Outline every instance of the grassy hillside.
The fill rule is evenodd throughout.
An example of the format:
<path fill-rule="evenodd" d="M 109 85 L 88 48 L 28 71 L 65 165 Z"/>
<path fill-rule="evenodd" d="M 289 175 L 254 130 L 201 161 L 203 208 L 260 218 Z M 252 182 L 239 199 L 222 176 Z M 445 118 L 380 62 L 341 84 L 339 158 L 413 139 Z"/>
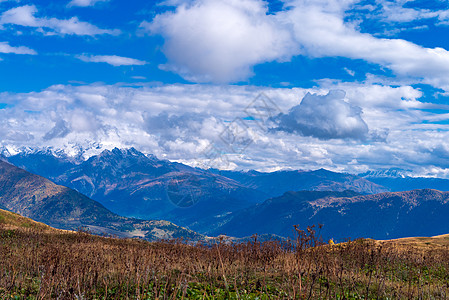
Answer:
<path fill-rule="evenodd" d="M 2 212 L 3 220 L 0 224 L 0 298 L 9 299 L 258 299 L 444 299 L 449 293 L 447 282 L 449 275 L 449 251 L 447 247 L 421 248 L 394 242 L 378 242 L 370 240 L 359 240 L 336 245 L 323 244 L 315 237 L 313 229 L 302 231 L 297 229 L 298 239 L 288 242 L 258 242 L 256 238 L 251 242 L 235 244 L 218 241 L 212 245 L 189 245 L 177 242 L 149 242 L 133 239 L 106 238 L 79 232 L 65 232 L 57 230 L 39 230 L 46 226 L 7 212 Z"/>
<path fill-rule="evenodd" d="M 0 225 L 4 229 L 13 229 L 17 230 L 26 229 L 40 232 L 44 231 L 53 232 L 59 231 L 58 230 L 47 225 L 22 216 L 16 213 L 11 212 L 6 210 L 0 209 Z"/>
<path fill-rule="evenodd" d="M 449 234 L 444 234 L 446 235 L 442 235 L 431 237 L 411 237 L 382 241 L 381 242 L 387 243 L 391 243 L 395 244 L 399 246 L 412 246 L 417 248 L 428 249 L 432 249 L 445 248 L 449 247 Z"/>

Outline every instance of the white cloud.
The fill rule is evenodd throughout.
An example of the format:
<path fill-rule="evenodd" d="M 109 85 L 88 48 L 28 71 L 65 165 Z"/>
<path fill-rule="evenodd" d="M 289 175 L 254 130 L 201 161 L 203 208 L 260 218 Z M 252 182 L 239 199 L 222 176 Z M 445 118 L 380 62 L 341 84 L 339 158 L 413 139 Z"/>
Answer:
<path fill-rule="evenodd" d="M 441 48 L 425 48 L 404 40 L 396 39 L 380 39 L 368 34 L 359 32 L 354 25 L 344 22 L 342 13 L 331 11 L 321 2 L 311 4 L 307 1 L 297 1 L 294 8 L 282 14 L 293 24 L 296 39 L 303 47 L 308 56 L 315 57 L 333 57 L 340 56 L 355 59 L 361 59 L 388 67 L 398 75 L 406 78 L 410 77 L 442 88 L 449 84 L 446 74 L 449 72 L 449 52 Z"/>
<path fill-rule="evenodd" d="M 36 51 L 27 47 L 23 46 L 16 47 L 10 46 L 8 42 L 0 42 L 0 53 L 8 53 L 21 54 L 36 55 L 37 53 Z"/>
<path fill-rule="evenodd" d="M 378 0 L 372 10 L 376 9 L 376 12 L 365 17 L 372 19 L 378 19 L 382 22 L 389 23 L 393 23 L 399 26 L 418 21 L 434 19 L 434 25 L 446 25 L 449 20 L 449 10 L 446 8 L 437 8 L 447 6 L 447 1 L 425 1 L 421 2 L 417 1 L 401 0 L 394 1 L 382 0 Z M 413 7 L 407 7 L 412 1 Z M 426 7 L 422 7 L 423 3 Z M 434 7 L 431 9 L 427 8 L 429 7 Z"/>
<path fill-rule="evenodd" d="M 345 67 L 344 70 L 349 75 L 353 77 L 354 77 L 355 73 L 356 72 Z"/>
<path fill-rule="evenodd" d="M 326 95 L 306 94 L 299 105 L 292 107 L 287 114 L 282 114 L 276 117 L 278 124 L 277 130 L 282 130 L 288 132 L 301 134 L 307 136 L 313 136 L 322 139 L 352 139 L 364 141 L 368 139 L 368 127 L 362 117 L 362 109 L 345 101 L 345 92 L 341 90 L 332 90 Z"/>
<path fill-rule="evenodd" d="M 113 55 L 79 55 L 75 57 L 85 62 L 106 63 L 115 66 L 122 66 L 139 65 L 143 65 L 147 64 L 147 62 L 131 58 L 124 57 Z"/>
<path fill-rule="evenodd" d="M 175 12 L 167 12 L 155 17 L 151 23 L 145 21 L 141 23 L 141 28 L 148 30 L 152 33 L 161 35 L 165 38 L 164 52 L 170 63 L 164 68 L 176 72 L 190 80 L 198 82 L 233 82 L 246 79 L 252 75 L 252 66 L 271 61 L 285 61 L 296 55 L 305 55 L 311 57 L 344 57 L 354 59 L 361 59 L 391 69 L 396 76 L 419 83 L 425 83 L 449 90 L 449 52 L 442 48 L 425 48 L 405 40 L 378 38 L 368 33 L 361 33 L 358 24 L 345 21 L 346 12 L 355 6 L 360 1 L 352 0 L 339 1 L 307 0 L 290 0 L 285 3 L 288 9 L 268 16 L 266 3 L 260 0 L 231 1 L 217 0 L 197 0 L 187 4 L 181 1 Z M 413 14 L 401 17 L 403 21 L 416 17 Z"/>
<path fill-rule="evenodd" d="M 82 7 L 86 7 L 93 6 L 98 3 L 101 2 L 108 2 L 111 0 L 71 0 L 68 4 L 67 6 L 70 7 L 76 7 L 74 6 Z"/>
<path fill-rule="evenodd" d="M 140 26 L 148 29 L 154 34 L 160 34 L 165 37 L 164 53 L 169 59 L 169 65 L 165 68 L 175 71 L 192 80 L 201 82 L 203 81 L 224 82 L 244 80 L 252 74 L 252 67 L 257 64 L 275 60 L 288 60 L 293 52 L 297 51 L 296 46 L 292 41 L 290 33 L 275 16 L 266 15 L 268 9 L 265 2 L 254 0 L 202 0 L 187 4 L 181 4 L 174 13 L 169 12 L 155 17 L 151 24 L 144 22 Z"/>
<path fill-rule="evenodd" d="M 138 80 L 147 80 L 147 77 L 143 76 L 131 76 L 131 78 Z"/>
<path fill-rule="evenodd" d="M 97 84 L 86 86 L 53 86 L 40 92 L 18 94 L 2 93 L 2 102 L 7 104 L 6 108 L 0 110 L 0 145 L 15 146 L 48 146 L 64 149 L 71 154 L 81 147 L 91 147 L 89 155 L 107 148 L 133 146 L 147 153 L 152 153 L 160 157 L 198 165 L 207 161 L 203 151 L 210 142 L 229 153 L 226 157 L 232 164 L 242 168 L 255 168 L 261 170 L 268 170 L 288 168 L 301 169 L 327 168 L 338 171 L 358 172 L 367 169 L 394 167 L 432 174 L 443 174 L 449 167 L 449 159 L 443 158 L 449 148 L 449 133 L 444 124 L 437 124 L 448 115 L 436 114 L 425 110 L 430 104 L 419 102 L 420 91 L 409 86 L 392 87 L 368 84 L 340 83 L 331 88 L 346 90 L 346 98 L 324 99 L 339 113 L 332 117 L 326 117 L 326 113 L 316 98 L 312 97 L 317 106 L 305 105 L 312 110 L 322 110 L 322 124 L 311 122 L 308 114 L 301 114 L 299 119 L 309 121 L 306 125 L 321 129 L 327 124 L 335 129 L 340 128 L 340 137 L 328 140 L 311 135 L 298 134 L 293 132 L 261 130 L 255 121 L 244 120 L 255 139 L 241 154 L 233 153 L 219 136 L 233 120 L 246 118 L 245 108 L 260 92 L 264 92 L 286 113 L 294 108 L 307 93 L 325 96 L 329 91 L 328 87 L 312 89 L 288 88 L 277 89 L 246 86 L 178 85 L 145 86 L 137 87 Z M 353 124 L 345 124 L 346 118 L 340 120 L 336 117 L 351 115 L 351 109 L 357 105 L 363 110 L 363 115 L 358 112 L 353 113 Z M 368 137 L 363 141 L 359 141 L 351 128 L 358 128 Z M 372 138 L 376 134 L 381 138 L 387 131 L 389 136 L 384 140 Z M 364 128 L 363 121 L 370 130 L 367 134 Z"/>
<path fill-rule="evenodd" d="M 47 17 L 40 18 L 34 16 L 38 11 L 35 5 L 26 5 L 19 7 L 13 8 L 2 13 L 0 17 L 0 26 L 9 24 L 30 27 L 38 28 L 42 30 L 47 30 L 46 34 L 73 35 L 86 35 L 90 36 L 106 34 L 115 35 L 120 34 L 120 31 L 116 29 L 112 30 L 98 28 L 98 27 L 87 22 L 80 21 L 76 16 L 69 19 L 45 18 Z"/>

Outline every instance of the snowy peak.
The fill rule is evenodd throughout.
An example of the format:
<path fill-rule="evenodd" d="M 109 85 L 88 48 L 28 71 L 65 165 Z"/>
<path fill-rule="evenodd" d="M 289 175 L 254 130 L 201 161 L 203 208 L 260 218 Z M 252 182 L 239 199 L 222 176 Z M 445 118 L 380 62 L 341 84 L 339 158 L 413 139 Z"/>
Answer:
<path fill-rule="evenodd" d="M 73 161 L 79 161 L 84 160 L 83 156 L 87 150 L 83 148 L 79 148 L 75 150 L 71 151 L 67 151 L 67 149 L 48 147 L 38 147 L 34 148 L 28 147 L 22 147 L 0 146 L 0 155 L 5 157 L 20 156 L 24 157 L 31 156 L 50 156 L 58 158 L 65 159 Z"/>

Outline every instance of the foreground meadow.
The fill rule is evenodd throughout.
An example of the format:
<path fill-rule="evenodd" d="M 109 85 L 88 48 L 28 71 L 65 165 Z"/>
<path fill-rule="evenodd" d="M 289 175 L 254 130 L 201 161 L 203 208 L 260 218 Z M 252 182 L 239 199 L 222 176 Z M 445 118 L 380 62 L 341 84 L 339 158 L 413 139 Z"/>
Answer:
<path fill-rule="evenodd" d="M 146 241 L 94 236 L 85 232 L 69 232 L 52 229 L 37 223 L 17 222 L 14 226 L 6 224 L 4 216 L 0 221 L 0 298 L 11 299 L 330 299 L 445 299 L 449 292 L 449 248 L 444 243 L 436 244 L 424 243 L 416 247 L 413 243 L 379 242 L 368 240 L 358 240 L 336 245 L 320 243 L 312 227 L 304 231 L 297 228 L 297 240 L 282 242 L 275 241 L 259 242 L 256 237 L 249 243 L 230 243 L 223 239 L 213 241 L 208 244 L 195 244 L 176 241 L 146 242 Z"/>

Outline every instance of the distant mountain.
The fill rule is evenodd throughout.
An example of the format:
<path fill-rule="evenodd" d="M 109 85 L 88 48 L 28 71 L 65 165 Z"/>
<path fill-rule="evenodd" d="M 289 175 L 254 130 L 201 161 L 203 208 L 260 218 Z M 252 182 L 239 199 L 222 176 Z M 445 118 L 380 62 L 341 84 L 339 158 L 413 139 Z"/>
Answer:
<path fill-rule="evenodd" d="M 45 174 L 45 178 L 53 178 L 65 172 L 83 161 L 79 158 L 69 157 L 65 153 L 52 151 L 49 149 L 30 150 L 22 152 L 15 155 L 11 155 L 9 154 L 3 155 L 5 160 L 18 167 L 35 174 Z"/>
<path fill-rule="evenodd" d="M 434 189 L 442 191 L 449 191 L 449 179 L 422 177 L 412 177 L 408 175 L 412 172 L 397 169 L 387 169 L 385 170 L 371 171 L 358 175 L 370 181 L 383 186 L 394 192 L 399 191 L 407 191 L 415 189 Z"/>
<path fill-rule="evenodd" d="M 371 181 L 383 186 L 387 187 L 391 191 L 406 191 L 414 189 L 434 189 L 444 191 L 449 191 L 449 179 L 433 178 L 417 177 L 391 178 L 381 177 L 377 178 L 366 178 Z"/>
<path fill-rule="evenodd" d="M 95 232 L 101 232 L 126 237 L 139 237 L 151 240 L 162 238 L 177 238 L 204 239 L 200 235 L 166 221 L 145 221 L 118 216 L 107 209 L 99 203 L 69 188 L 55 184 L 40 176 L 33 174 L 2 161 L 0 161 L 0 207 L 17 213 L 54 227 L 64 229 L 75 229 L 81 226 L 85 226 Z"/>
<path fill-rule="evenodd" d="M 317 191 L 340 191 L 351 190 L 363 194 L 372 194 L 389 191 L 388 189 L 382 186 L 369 181 L 369 180 L 350 174 L 332 172 L 324 169 L 320 169 L 315 171 L 280 171 L 268 173 L 253 171 L 244 172 L 212 170 L 215 173 L 233 179 L 241 184 L 266 193 L 270 197 L 280 196 L 288 191 L 312 190 Z"/>
<path fill-rule="evenodd" d="M 57 183 L 74 189 L 101 203 L 107 208 L 120 215 L 145 219 L 165 219 L 204 234 L 209 234 L 221 225 L 222 217 L 262 202 L 269 198 L 279 196 L 288 191 L 308 190 L 323 191 L 339 191 L 352 190 L 362 194 L 370 194 L 388 191 L 389 190 L 363 178 L 348 174 L 332 172 L 322 169 L 314 171 L 283 171 L 264 173 L 255 171 L 243 172 L 208 170 L 194 168 L 181 164 L 159 159 L 151 155 L 146 155 L 134 149 L 135 148 L 106 150 L 85 160 L 69 158 L 63 153 L 59 153 L 52 150 L 35 151 L 29 150 L 13 155 L 9 155 L 6 159 L 13 164 L 52 180 Z"/>
<path fill-rule="evenodd" d="M 449 193 L 428 189 L 403 192 L 385 193 L 370 195 L 362 195 L 354 196 L 351 192 L 347 191 L 340 194 L 333 192 L 289 192 L 280 197 L 269 199 L 263 203 L 229 215 L 220 228 L 215 231 L 238 237 L 248 235 L 249 232 L 263 234 L 275 234 L 283 236 L 294 236 L 293 225 L 297 225 L 304 230 L 309 225 L 325 224 L 321 232 L 325 239 L 334 238 L 341 241 L 347 238 L 357 238 L 361 237 L 379 239 L 387 239 L 411 236 L 433 236 L 449 232 Z"/>
<path fill-rule="evenodd" d="M 133 148 L 122 150 L 116 148 L 111 151 L 107 150 L 80 163 L 70 161 L 66 158 L 53 158 L 46 153 L 15 155 L 8 157 L 8 161 L 50 179 L 55 182 L 72 188 L 103 204 L 107 208 L 121 215 L 146 219 L 161 219 L 168 220 L 206 234 L 216 224 L 216 217 L 229 212 L 241 209 L 262 201 L 268 198 L 264 193 L 247 187 L 231 179 L 200 169 L 192 168 L 182 164 L 157 159 L 155 156 L 145 155 Z M 49 166 L 40 168 L 40 164 Z"/>
<path fill-rule="evenodd" d="M 407 177 L 407 172 L 402 170 L 383 170 L 360 174 L 364 177 L 324 170 L 308 171 L 282 171 L 267 173 L 254 171 L 242 172 L 197 169 L 144 154 L 132 148 L 127 150 L 114 149 L 110 151 L 106 150 L 85 160 L 70 157 L 54 151 L 28 151 L 13 155 L 4 155 L 4 159 L 78 191 L 101 203 L 106 207 L 84 205 L 82 222 L 71 215 L 80 212 L 69 203 L 87 201 L 74 191 L 58 192 L 58 198 L 63 200 L 52 204 L 58 211 L 52 212 L 52 207 L 40 207 L 39 211 L 45 208 L 51 213 L 41 215 L 42 220 L 56 216 L 62 223 L 52 223 L 62 228 L 74 227 L 66 221 L 74 219 L 77 224 L 89 224 L 91 228 L 101 230 L 108 226 L 109 232 L 131 232 L 144 221 L 119 217 L 114 213 L 144 219 L 162 219 L 174 222 L 203 234 L 214 235 L 225 234 L 238 237 L 250 236 L 255 233 L 288 236 L 293 235 L 293 224 L 304 228 L 312 224 L 324 223 L 323 233 L 325 237 L 343 238 L 370 237 L 380 239 L 421 235 L 429 236 L 449 232 L 442 214 L 446 208 L 446 202 L 437 200 L 441 192 L 429 190 L 400 193 L 384 193 L 389 190 L 412 189 L 416 187 L 439 186 L 443 190 L 448 190 L 445 179 L 413 178 Z M 106 219 L 95 219 L 89 212 L 100 212 Z M 438 224 L 425 218 L 431 214 L 441 219 Z M 25 207 L 18 206 L 22 212 L 32 215 Z M 410 205 L 409 199 L 418 199 L 415 206 Z M 9 208 L 0 200 L 0 207 Z M 52 194 L 45 197 L 53 201 Z M 27 198 L 33 199 L 34 193 Z"/>

